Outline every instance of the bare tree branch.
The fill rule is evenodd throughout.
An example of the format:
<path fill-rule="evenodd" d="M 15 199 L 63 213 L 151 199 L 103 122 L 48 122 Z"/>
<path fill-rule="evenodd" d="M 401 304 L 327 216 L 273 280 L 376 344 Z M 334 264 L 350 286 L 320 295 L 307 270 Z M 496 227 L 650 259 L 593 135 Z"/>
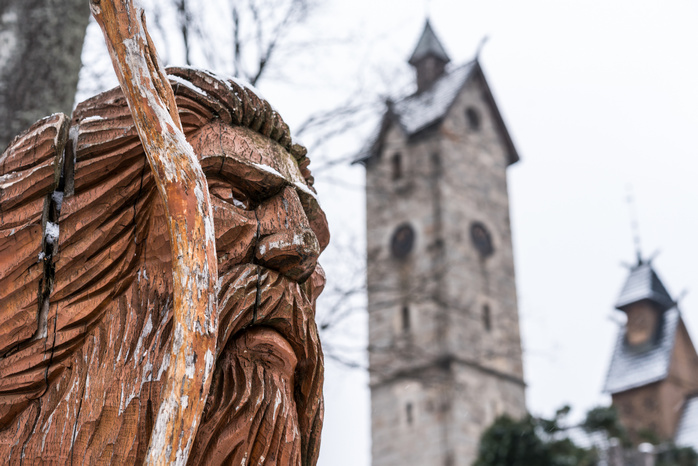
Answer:
<path fill-rule="evenodd" d="M 185 61 L 187 65 L 191 65 L 190 27 L 192 22 L 192 18 L 189 11 L 187 0 L 174 0 L 177 11 L 177 16 L 183 41 L 185 53 Z"/>

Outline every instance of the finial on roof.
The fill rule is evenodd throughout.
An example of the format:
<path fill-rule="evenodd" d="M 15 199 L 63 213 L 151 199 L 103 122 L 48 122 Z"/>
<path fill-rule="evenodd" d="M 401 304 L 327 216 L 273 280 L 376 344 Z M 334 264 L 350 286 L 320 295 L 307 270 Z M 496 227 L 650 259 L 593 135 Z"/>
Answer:
<path fill-rule="evenodd" d="M 417 91 L 418 93 L 430 88 L 433 83 L 445 73 L 446 64 L 451 61 L 441 43 L 436 36 L 430 24 L 429 18 L 425 23 L 425 27 L 414 51 L 408 62 L 415 68 L 417 81 Z"/>
<path fill-rule="evenodd" d="M 489 38 L 486 34 L 480 41 L 476 50 L 475 61 L 479 62 L 480 55 L 482 50 L 486 44 L 489 39 Z"/>
<path fill-rule="evenodd" d="M 444 62 L 444 64 L 450 62 L 450 59 L 444 48 L 432 29 L 429 18 L 427 18 L 423 32 L 408 62 L 411 65 L 416 66 L 420 61 L 429 56 L 432 56 Z"/>

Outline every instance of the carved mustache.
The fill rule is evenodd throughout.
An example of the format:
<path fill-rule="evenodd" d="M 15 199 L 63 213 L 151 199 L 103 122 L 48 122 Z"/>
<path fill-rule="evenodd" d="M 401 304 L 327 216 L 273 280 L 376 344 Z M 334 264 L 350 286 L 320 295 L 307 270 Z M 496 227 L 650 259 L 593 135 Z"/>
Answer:
<path fill-rule="evenodd" d="M 310 278 L 303 284 L 299 284 L 276 271 L 254 264 L 243 264 L 233 268 L 219 277 L 219 334 L 218 347 L 223 348 L 229 340 L 245 329 L 253 325 L 263 325 L 273 328 L 287 338 L 293 347 L 300 352 L 297 356 L 300 360 L 308 356 L 303 350 L 310 324 L 314 325 L 314 304 L 322 289 L 325 280 L 322 268 L 318 265 Z"/>

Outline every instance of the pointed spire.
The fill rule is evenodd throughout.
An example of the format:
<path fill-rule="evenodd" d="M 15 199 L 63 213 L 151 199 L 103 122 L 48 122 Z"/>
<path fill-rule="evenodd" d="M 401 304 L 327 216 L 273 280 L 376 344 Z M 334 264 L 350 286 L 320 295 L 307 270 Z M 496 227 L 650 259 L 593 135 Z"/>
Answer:
<path fill-rule="evenodd" d="M 423 32 L 412 55 L 408 61 L 409 64 L 416 66 L 420 61 L 428 56 L 432 56 L 444 62 L 444 64 L 450 62 L 450 59 L 444 48 L 439 40 L 436 36 L 430 24 L 430 22 L 427 18 Z"/>
<path fill-rule="evenodd" d="M 632 304 L 636 303 L 643 300 L 648 300 L 655 304 L 663 311 L 673 307 L 675 303 L 656 273 L 653 269 L 650 261 L 643 261 L 640 256 L 637 266 L 633 267 L 627 279 L 616 304 L 616 308 L 621 310 Z"/>
<path fill-rule="evenodd" d="M 423 32 L 412 55 L 408 61 L 415 69 L 417 77 L 417 91 L 418 93 L 430 88 L 435 81 L 444 74 L 446 64 L 451 61 L 441 43 L 436 36 L 427 18 Z"/>

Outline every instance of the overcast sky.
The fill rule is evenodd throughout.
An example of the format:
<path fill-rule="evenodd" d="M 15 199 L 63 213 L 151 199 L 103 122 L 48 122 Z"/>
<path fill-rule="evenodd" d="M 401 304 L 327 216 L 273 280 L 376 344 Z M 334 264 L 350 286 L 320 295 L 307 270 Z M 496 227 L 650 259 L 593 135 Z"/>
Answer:
<path fill-rule="evenodd" d="M 656 255 L 654 266 L 673 297 L 688 291 L 680 306 L 692 336 L 698 329 L 698 182 L 696 176 L 698 165 L 698 3 L 691 1 L 543 1 L 497 0 L 487 1 L 325 0 L 307 22 L 301 35 L 331 39 L 311 57 L 297 60 L 293 92 L 280 83 L 260 84 L 263 93 L 292 125 L 313 109 L 343 100 L 361 81 L 363 88 L 398 94 L 413 77 L 405 62 L 416 44 L 427 14 L 455 66 L 471 59 L 484 35 L 490 37 L 480 60 L 522 160 L 508 170 L 528 409 L 535 414 L 550 414 L 566 402 L 574 406 L 578 416 L 592 406 L 610 401 L 601 391 L 621 316 L 612 308 L 628 272 L 622 264 L 635 261 L 627 195 L 632 185 L 643 254 Z M 370 466 L 370 406 L 366 372 L 345 368 L 328 359 L 326 379 L 326 417 L 320 465 Z M 334 238 L 342 245 L 350 238 L 362 249 L 364 230 L 363 168 L 344 166 L 317 177 L 321 199 L 330 219 Z M 348 346 L 365 347 L 366 316 L 359 312 L 342 327 Z M 336 154 L 345 156 L 361 146 L 369 127 L 345 137 Z M 330 250 L 322 260 L 329 272 L 340 269 L 342 251 Z M 332 49 L 332 38 L 348 38 L 352 42 Z M 341 281 L 341 272 L 328 278 Z"/>

